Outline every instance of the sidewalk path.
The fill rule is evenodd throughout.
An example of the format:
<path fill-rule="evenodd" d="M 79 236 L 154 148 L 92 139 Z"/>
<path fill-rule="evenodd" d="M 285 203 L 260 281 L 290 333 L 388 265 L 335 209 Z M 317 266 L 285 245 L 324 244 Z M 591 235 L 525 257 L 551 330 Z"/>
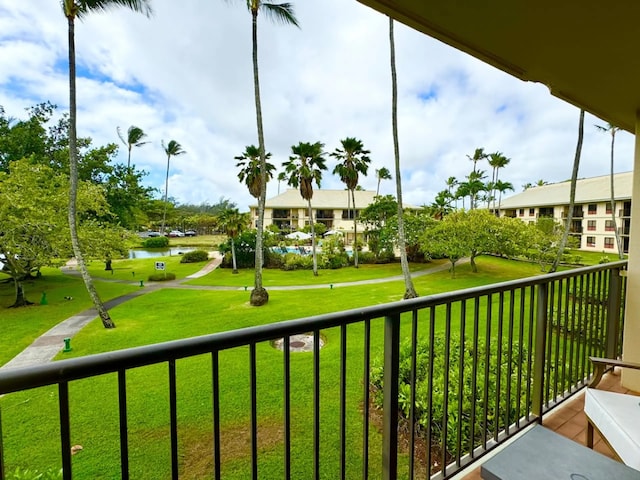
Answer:
<path fill-rule="evenodd" d="M 4 365 L 0 367 L 0 371 L 31 366 L 49 362 L 63 349 L 65 338 L 71 338 L 97 316 L 97 310 L 91 308 L 66 319 L 43 334 L 14 358 Z M 222 258 L 214 258 L 200 270 L 182 279 L 169 282 L 159 282 L 149 283 L 145 288 L 138 291 L 123 295 L 105 302 L 105 306 L 108 310 L 134 298 L 162 288 L 176 288 L 202 290 L 244 290 L 244 287 L 224 286 L 205 286 L 183 285 L 184 281 L 204 276 L 218 267 L 221 263 Z M 390 282 L 404 279 L 402 275 L 350 282 L 296 286 L 270 286 L 269 290 L 296 290 L 329 288 L 332 284 L 336 288 Z M 449 269 L 449 263 L 412 273 L 412 278 L 419 277 Z M 68 263 L 63 273 L 75 275 L 80 273 L 72 269 L 74 265 Z M 128 283 L 130 281 L 105 279 L 98 280 Z M 459 263 L 466 263 L 469 259 L 463 259 Z"/>

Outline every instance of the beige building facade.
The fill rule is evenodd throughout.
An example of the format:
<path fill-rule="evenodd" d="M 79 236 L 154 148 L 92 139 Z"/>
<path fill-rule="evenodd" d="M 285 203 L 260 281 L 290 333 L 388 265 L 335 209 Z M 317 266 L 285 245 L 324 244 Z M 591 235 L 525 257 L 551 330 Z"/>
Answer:
<path fill-rule="evenodd" d="M 621 239 L 623 253 L 629 253 L 629 239 L 633 172 L 614 174 L 614 183 L 615 205 L 613 210 L 615 221 L 612 217 L 610 198 L 610 176 L 608 175 L 578 180 L 576 184 L 576 196 L 570 231 L 571 235 L 579 239 L 581 250 L 618 254 L 618 249 L 615 236 L 616 229 Z M 542 217 L 550 217 L 565 226 L 568 217 L 570 181 L 532 187 L 519 194 L 514 195 L 502 201 L 499 212 L 500 216 L 519 218 L 524 222 L 531 223 Z"/>
<path fill-rule="evenodd" d="M 341 232 L 345 235 L 345 241 L 350 244 L 353 240 L 353 210 L 350 191 L 344 190 L 320 190 L 314 190 L 312 201 L 312 215 L 314 223 L 323 223 L 330 230 Z M 295 231 L 300 230 L 310 223 L 308 204 L 297 189 L 287 189 L 285 192 L 266 200 L 265 209 L 264 226 L 276 225 L 283 231 Z M 376 191 L 355 191 L 356 219 L 363 209 L 373 203 L 376 195 Z M 257 205 L 251 205 L 250 208 L 253 227 L 255 226 L 258 216 Z M 357 228 L 359 239 L 365 227 L 358 221 Z"/>

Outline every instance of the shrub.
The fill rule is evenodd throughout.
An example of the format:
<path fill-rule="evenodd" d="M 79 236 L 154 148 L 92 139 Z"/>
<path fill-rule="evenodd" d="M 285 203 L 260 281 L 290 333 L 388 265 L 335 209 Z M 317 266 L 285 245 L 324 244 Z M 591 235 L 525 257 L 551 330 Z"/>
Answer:
<path fill-rule="evenodd" d="M 300 269 L 304 269 L 309 270 L 313 268 L 313 260 L 311 255 L 305 256 L 300 255 L 292 253 L 287 253 L 289 254 L 284 255 L 284 262 L 281 268 L 287 271 Z"/>
<path fill-rule="evenodd" d="M 180 263 L 195 263 L 200 262 L 207 261 L 209 257 L 208 252 L 203 250 L 196 250 L 190 251 L 185 253 L 182 257 Z"/>
<path fill-rule="evenodd" d="M 148 281 L 156 281 L 154 282 L 168 281 L 175 280 L 176 277 L 174 273 L 158 272 L 156 273 L 150 274 L 148 278 Z"/>
<path fill-rule="evenodd" d="M 14 472 L 8 474 L 7 479 L 10 480 L 61 480 L 63 477 L 62 473 L 62 469 L 58 470 L 51 468 L 44 472 L 40 472 L 37 470 L 30 470 L 28 469 L 22 470 L 18 467 Z"/>
<path fill-rule="evenodd" d="M 606 255 L 602 255 L 599 260 L 599 264 L 603 264 L 608 263 L 610 262 L 610 258 Z"/>
<path fill-rule="evenodd" d="M 462 391 L 459 391 L 461 342 L 458 336 L 451 335 L 449 350 L 449 365 L 444 365 L 446 340 L 443 333 L 437 333 L 434 339 L 433 383 L 428 385 L 429 359 L 430 355 L 428 341 L 420 339 L 417 346 L 415 419 L 418 435 L 426 435 L 427 426 L 431 427 L 432 443 L 442 443 L 445 407 L 444 400 L 445 371 L 449 377 L 448 390 L 448 416 L 446 420 L 446 449 L 449 454 L 455 454 L 457 446 L 457 432 L 461 421 L 461 445 L 469 447 L 473 431 L 473 445 L 478 446 L 483 441 L 483 421 L 487 417 L 487 434 L 506 427 L 506 417 L 513 423 L 518 408 L 521 415 L 528 411 L 525 398 L 512 394 L 509 405 L 505 395 L 496 395 L 498 358 L 495 342 L 491 344 L 489 354 L 484 341 L 480 339 L 474 356 L 474 339 L 465 339 L 463 353 Z M 527 352 L 515 342 L 511 345 L 503 339 L 500 367 L 500 378 L 501 390 L 505 389 L 511 372 L 511 392 L 517 392 L 518 372 L 518 358 L 522 359 L 521 371 L 526 375 Z M 406 425 L 409 420 L 411 401 L 411 345 L 408 340 L 401 345 L 399 367 L 399 409 L 400 421 Z M 374 403 L 382 409 L 383 360 L 379 358 L 372 363 L 371 382 Z M 484 374 L 484 368 L 477 368 L 474 393 L 471 364 L 484 366 L 488 356 L 490 366 L 488 379 Z M 427 410 L 427 400 L 429 391 L 432 396 L 432 413 Z M 471 404 L 475 404 L 475 424 L 471 425 Z M 458 418 L 458 400 L 462 400 L 462 417 Z M 484 404 L 484 387 L 488 389 L 488 405 Z M 527 379 L 522 377 L 522 385 L 526 385 Z M 507 358 L 511 347 L 512 357 Z"/>
<path fill-rule="evenodd" d="M 142 244 L 146 248 L 161 248 L 169 246 L 169 238 L 162 236 L 158 237 L 150 237 L 145 239 Z"/>

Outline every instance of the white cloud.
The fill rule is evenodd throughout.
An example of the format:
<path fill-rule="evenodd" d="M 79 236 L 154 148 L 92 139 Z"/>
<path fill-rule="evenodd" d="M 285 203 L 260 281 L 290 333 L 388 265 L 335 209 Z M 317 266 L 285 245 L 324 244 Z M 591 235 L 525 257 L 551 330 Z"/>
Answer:
<path fill-rule="evenodd" d="M 76 24 L 78 70 L 79 134 L 91 136 L 97 144 L 119 141 L 115 130 L 134 124 L 144 129 L 152 144 L 133 150 L 132 163 L 149 172 L 148 183 L 162 191 L 167 160 L 159 141 L 176 139 L 188 153 L 172 159 L 169 194 L 182 202 L 214 202 L 224 195 L 245 208 L 253 200 L 237 179 L 234 158 L 249 144 L 257 142 L 251 57 L 251 19 L 243 2 L 181 2 L 153 0 L 154 15 L 150 18 L 124 10 L 91 15 Z M 406 202 L 418 205 L 430 203 L 450 175 L 461 179 L 472 169 L 468 157 L 478 147 L 503 152 L 512 162 L 500 174 L 519 190 L 524 183 L 538 180 L 557 181 L 569 178 L 576 144 L 578 109 L 552 97 L 544 86 L 522 82 L 406 27 L 395 24 L 399 91 L 400 146 Z M 361 182 L 365 188 L 375 189 L 374 168 L 393 167 L 390 110 L 390 80 L 387 18 L 354 1 L 294 2 L 301 28 L 272 24 L 262 15 L 259 20 L 259 55 L 265 138 L 277 166 L 290 155 L 290 146 L 300 141 L 322 141 L 331 152 L 342 137 L 357 136 L 371 152 L 371 174 Z M 57 2 L 0 0 L 0 101 L 9 115 L 20 116 L 26 106 L 48 100 L 68 109 L 66 21 Z M 608 174 L 610 136 L 597 131 L 592 124 L 603 123 L 587 115 L 580 177 Z M 615 153 L 618 172 L 632 169 L 633 137 L 620 132 Z M 322 186 L 343 188 L 328 171 Z M 394 182 L 382 182 L 381 193 L 394 193 Z M 122 147 L 118 160 L 126 163 L 126 151 Z M 269 186 L 269 195 L 277 193 L 276 181 Z"/>

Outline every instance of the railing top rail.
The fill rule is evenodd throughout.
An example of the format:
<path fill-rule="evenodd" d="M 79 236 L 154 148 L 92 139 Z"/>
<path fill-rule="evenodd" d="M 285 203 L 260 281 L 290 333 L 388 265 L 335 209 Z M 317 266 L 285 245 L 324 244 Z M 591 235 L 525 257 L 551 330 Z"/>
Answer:
<path fill-rule="evenodd" d="M 263 325 L 156 344 L 97 354 L 30 367 L 0 371 L 0 394 L 65 382 L 168 361 L 256 343 L 301 333 L 333 327 L 418 310 L 489 295 L 503 291 L 512 290 L 543 284 L 592 272 L 607 270 L 620 270 L 626 268 L 627 261 L 618 261 L 605 264 L 521 279 L 390 303 Z"/>

